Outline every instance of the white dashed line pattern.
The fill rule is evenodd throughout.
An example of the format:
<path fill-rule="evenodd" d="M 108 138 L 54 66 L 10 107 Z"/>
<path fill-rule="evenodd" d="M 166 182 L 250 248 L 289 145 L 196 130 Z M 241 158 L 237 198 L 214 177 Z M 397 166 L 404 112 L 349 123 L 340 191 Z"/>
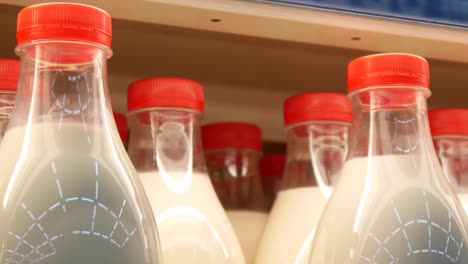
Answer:
<path fill-rule="evenodd" d="M 99 177 L 100 173 L 99 169 L 99 165 L 96 160 L 94 167 L 95 181 L 92 186 L 93 190 L 93 197 L 68 197 L 63 188 L 58 173 L 57 166 L 53 161 L 51 164 L 51 171 L 55 178 L 55 183 L 57 195 L 59 200 L 46 207 L 47 209 L 40 213 L 38 217 L 29 209 L 27 203 L 22 203 L 19 209 L 26 213 L 29 218 L 30 225 L 23 234 L 17 234 L 9 232 L 9 236 L 17 241 L 16 245 L 12 248 L 7 247 L 3 249 L 3 259 L 2 263 L 9 264 L 38 264 L 50 257 L 55 255 L 57 251 L 55 243 L 60 243 L 60 239 L 68 235 L 77 236 L 91 236 L 106 240 L 116 247 L 123 248 L 135 234 L 138 228 L 134 227 L 130 228 L 122 221 L 122 216 L 127 204 L 126 198 L 122 198 L 121 207 L 115 212 L 105 204 L 99 200 L 99 194 L 100 182 Z M 56 213 L 58 209 L 64 214 L 71 213 L 74 203 L 83 203 L 91 205 L 93 209 L 90 217 L 89 230 L 63 230 L 63 233 L 58 234 L 51 236 L 43 226 L 42 222 L 50 213 Z M 99 232 L 96 225 L 98 208 L 114 221 L 108 224 L 114 228 L 109 232 Z M 120 233 L 119 239 L 116 236 L 116 231 L 119 227 L 124 231 Z M 34 233 L 34 239 L 29 237 Z M 25 247 L 28 251 L 24 254 Z"/>
<path fill-rule="evenodd" d="M 465 242 L 458 226 L 455 222 L 451 212 L 447 209 L 433 196 L 424 191 L 414 191 L 412 192 L 420 192 L 416 198 L 413 193 L 410 200 L 406 195 L 398 201 L 392 201 L 389 205 L 387 209 L 389 213 L 381 217 L 388 222 L 384 222 L 386 226 L 374 227 L 372 229 L 360 258 L 360 263 L 379 264 L 383 263 L 387 264 L 410 263 L 410 258 L 413 264 L 419 256 L 424 256 L 425 261 L 417 263 L 440 264 L 439 260 L 430 260 L 426 255 L 432 254 L 442 256 L 444 263 L 467 264 L 460 257 L 462 253 L 467 250 Z M 414 213 L 415 219 L 409 219 L 411 214 L 411 210 L 417 210 L 416 206 L 420 207 L 426 212 L 422 213 Z M 419 204 L 411 204 L 403 207 L 404 203 L 408 204 L 408 201 L 417 201 Z M 391 213 L 395 220 L 394 224 L 390 224 Z M 389 227 L 394 228 L 391 230 L 385 229 Z M 403 217 L 402 210 L 405 212 Z M 438 236 L 434 237 L 437 232 Z"/>

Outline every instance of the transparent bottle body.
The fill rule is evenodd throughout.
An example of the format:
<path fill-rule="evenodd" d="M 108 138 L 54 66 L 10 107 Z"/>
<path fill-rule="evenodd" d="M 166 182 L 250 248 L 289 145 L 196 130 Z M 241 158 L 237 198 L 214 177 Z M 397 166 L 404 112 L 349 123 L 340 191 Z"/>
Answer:
<path fill-rule="evenodd" d="M 129 143 L 129 155 L 137 170 L 148 195 L 157 220 L 165 263 L 173 263 L 240 264 L 244 263 L 243 254 L 236 236 L 227 216 L 217 197 L 207 173 L 200 136 L 200 113 L 186 109 L 170 108 L 149 108 L 131 112 L 129 116 L 129 122 L 131 133 Z"/>
<path fill-rule="evenodd" d="M 154 219 L 141 185 L 119 138 L 111 110 L 107 85 L 106 60 L 110 51 L 90 44 L 66 42 L 36 42 L 17 48 L 21 59 L 21 72 L 14 112 L 0 149 L 0 190 L 2 206 L 0 239 L 3 246 L 0 263 L 42 263 L 53 264 L 76 263 L 144 263 L 153 264 L 160 263 L 159 243 Z"/>
<path fill-rule="evenodd" d="M 287 128 L 287 158 L 284 177 L 281 184 L 280 191 L 271 211 L 258 251 L 256 259 L 257 264 L 307 263 L 310 251 L 310 246 L 315 234 L 315 230 L 323 210 L 332 192 L 336 177 L 336 172 L 342 167 L 347 151 L 347 139 L 349 127 L 349 123 L 330 121 L 311 121 L 292 125 Z"/>
<path fill-rule="evenodd" d="M 440 162 L 441 162 L 442 169 L 456 191 L 463 205 L 466 212 L 468 212 L 468 136 L 464 135 L 441 135 L 433 137 L 434 146 Z"/>
<path fill-rule="evenodd" d="M 8 90 L 2 90 L 0 86 L 0 143 L 7 129 L 13 110 L 15 99 L 16 91 Z"/>
<path fill-rule="evenodd" d="M 239 210 L 262 211 L 267 211 L 267 206 L 264 193 L 262 187 L 259 172 L 259 162 L 262 152 L 251 149 L 243 148 L 222 148 L 205 151 L 205 155 L 208 171 L 216 192 L 223 206 L 227 210 Z"/>
<path fill-rule="evenodd" d="M 261 155 L 261 151 L 245 148 L 219 148 L 205 151 L 205 155 L 209 174 L 215 190 L 220 201 L 226 211 L 241 245 L 245 257 L 246 263 L 253 263 L 257 249 L 258 243 L 263 233 L 264 227 L 268 217 L 268 206 L 261 184 L 259 163 Z"/>
<path fill-rule="evenodd" d="M 312 248 L 310 263 L 316 264 L 399 263 L 428 263 L 432 264 L 455 263 L 468 263 L 468 258 L 466 225 L 462 209 L 437 160 L 428 127 L 426 101 L 428 91 L 417 87 L 372 87 L 353 93 L 351 97 L 353 104 L 353 123 L 350 133 L 350 147 L 348 156 L 344 166 L 340 173 L 340 179 L 321 219 Z"/>

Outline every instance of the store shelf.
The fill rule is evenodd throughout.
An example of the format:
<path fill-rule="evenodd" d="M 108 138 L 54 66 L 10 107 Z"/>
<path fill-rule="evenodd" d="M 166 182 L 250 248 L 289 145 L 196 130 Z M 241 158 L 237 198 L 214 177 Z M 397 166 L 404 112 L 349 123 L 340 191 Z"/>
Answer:
<path fill-rule="evenodd" d="M 375 51 L 397 51 L 416 53 L 429 58 L 462 62 L 468 62 L 468 53 L 464 52 L 468 43 L 467 32 L 462 29 L 430 25 L 421 23 L 413 23 L 394 20 L 307 8 L 261 3 L 254 0 L 116 0 L 108 1 L 86 0 L 76 0 L 79 2 L 96 5 L 110 12 L 112 16 L 123 20 L 204 30 L 280 40 L 337 47 Z M 26 5 L 43 2 L 45 0 L 0 0 L 0 3 L 15 5 Z M 359 37 L 359 41 L 352 40 Z"/>
<path fill-rule="evenodd" d="M 206 86 L 207 106 L 205 120 L 209 122 L 230 120 L 253 122 L 262 126 L 265 139 L 272 141 L 283 141 L 282 116 L 282 103 L 285 98 L 296 93 L 312 91 L 330 91 L 345 92 L 346 65 L 352 58 L 373 52 L 391 51 L 396 52 L 411 52 L 428 57 L 431 63 L 433 96 L 430 102 L 432 107 L 453 106 L 468 107 L 468 90 L 464 86 L 468 69 L 468 33 L 464 30 L 351 15 L 242 1 L 222 0 L 173 0 L 157 1 L 127 0 L 99 1 L 80 1 L 96 5 L 109 11 L 115 18 L 113 48 L 115 56 L 110 60 L 109 76 L 114 108 L 122 112 L 126 109 L 125 95 L 127 84 L 136 79 L 153 76 L 177 76 L 196 79 Z M 2 40 L 0 44 L 0 57 L 14 57 L 16 13 L 20 10 L 17 1 L 0 0 L 0 17 Z M 41 1 L 20 1 L 24 5 Z M 352 37 L 360 37 L 360 41 L 352 41 Z M 219 22 L 210 22 L 214 18 L 222 20 Z"/>

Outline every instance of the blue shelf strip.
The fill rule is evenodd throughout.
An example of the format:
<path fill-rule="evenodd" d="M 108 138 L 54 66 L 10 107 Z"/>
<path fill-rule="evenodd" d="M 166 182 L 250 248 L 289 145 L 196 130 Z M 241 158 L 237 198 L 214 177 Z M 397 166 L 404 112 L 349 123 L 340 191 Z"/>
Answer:
<path fill-rule="evenodd" d="M 265 2 L 285 4 L 324 9 L 349 13 L 354 13 L 371 16 L 402 20 L 425 23 L 454 27 L 468 28 L 468 0 L 260 0 L 260 2 Z"/>

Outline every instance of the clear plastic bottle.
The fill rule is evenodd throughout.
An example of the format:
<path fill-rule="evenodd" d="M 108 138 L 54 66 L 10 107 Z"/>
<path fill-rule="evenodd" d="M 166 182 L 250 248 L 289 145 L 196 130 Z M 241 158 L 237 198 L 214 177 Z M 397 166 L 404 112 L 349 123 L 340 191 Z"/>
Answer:
<path fill-rule="evenodd" d="M 128 147 L 128 128 L 126 116 L 125 116 L 122 114 L 115 112 L 113 113 L 117 128 L 119 134 L 122 142 L 126 150 Z"/>
<path fill-rule="evenodd" d="M 164 263 L 237 264 L 243 264 L 244 260 L 239 243 L 227 216 L 216 195 L 206 169 L 201 141 L 200 121 L 204 106 L 203 86 L 191 80 L 172 78 L 153 78 L 137 81 L 131 84 L 128 90 L 128 103 L 130 132 L 129 151 L 130 157 L 137 169 L 155 213 L 161 238 Z"/>
<path fill-rule="evenodd" d="M 348 88 L 353 105 L 353 122 L 350 132 L 349 154 L 339 177 L 339 181 L 321 219 L 312 248 L 310 264 L 400 263 L 405 264 L 424 263 L 429 264 L 468 263 L 467 233 L 464 212 L 440 166 L 432 143 L 427 116 L 426 99 L 430 95 L 429 84 L 429 65 L 425 59 L 417 56 L 405 54 L 378 54 L 355 59 L 348 66 Z"/>
<path fill-rule="evenodd" d="M 343 164 L 347 151 L 347 138 L 352 116 L 350 100 L 344 95 L 335 93 L 308 93 L 294 96 L 287 99 L 284 105 L 284 120 L 287 137 L 287 161 L 284 175 L 278 196 L 273 206 L 258 251 L 256 263 L 261 264 L 307 263 L 311 245 L 319 219 L 333 189 L 336 174 Z"/>
<path fill-rule="evenodd" d="M 260 160 L 260 168 L 262 180 L 263 187 L 265 194 L 267 200 L 268 208 L 271 209 L 278 194 L 280 189 L 280 185 L 284 174 L 286 159 L 286 154 L 268 154 L 263 156 Z"/>
<path fill-rule="evenodd" d="M 159 245 L 154 218 L 148 201 L 134 169 L 120 142 L 110 105 L 109 91 L 107 85 L 106 61 L 111 55 L 111 18 L 105 11 L 89 6 L 66 3 L 52 3 L 27 7 L 19 13 L 17 30 L 18 46 L 15 51 L 21 58 L 17 97 L 11 121 L 0 148 L 0 192 L 1 196 L 0 237 L 2 248 L 0 263 L 95 264 L 111 263 L 116 264 L 131 264 L 135 263 L 156 264 L 161 263 L 159 259 Z"/>
<path fill-rule="evenodd" d="M 13 110 L 18 80 L 19 70 L 19 61 L 11 59 L 0 59 L 0 143 L 6 131 Z"/>
<path fill-rule="evenodd" d="M 468 109 L 456 108 L 443 108 L 429 111 L 429 122 L 436 152 L 445 174 L 455 189 L 464 207 L 466 212 L 468 212 Z"/>
<path fill-rule="evenodd" d="M 258 243 L 262 235 L 265 224 L 268 217 L 268 207 L 261 183 L 259 163 L 262 152 L 261 129 L 253 124 L 232 122 L 228 123 L 215 123 L 202 126 L 202 142 L 209 174 L 219 198 L 231 222 L 242 247 L 246 263 L 253 263 Z"/>

